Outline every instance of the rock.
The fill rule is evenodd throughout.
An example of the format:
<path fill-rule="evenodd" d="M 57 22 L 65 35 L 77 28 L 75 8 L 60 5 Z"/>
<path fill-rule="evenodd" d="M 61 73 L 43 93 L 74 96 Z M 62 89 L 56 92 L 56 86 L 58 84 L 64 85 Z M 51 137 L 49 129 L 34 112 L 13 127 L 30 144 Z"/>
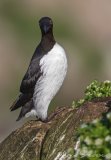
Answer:
<path fill-rule="evenodd" d="M 56 109 L 56 111 L 52 114 L 50 116 L 51 119 L 50 122 L 45 123 L 38 121 L 30 121 L 25 124 L 20 128 L 11 133 L 0 145 L 0 160 L 66 160 L 71 159 L 69 152 L 70 148 L 74 148 L 75 143 L 75 138 L 77 130 L 80 125 L 85 122 L 89 122 L 97 118 L 101 117 L 103 113 L 107 112 L 109 109 L 106 105 L 107 101 L 111 98 L 103 98 L 105 99 L 101 99 L 90 102 L 88 102 L 79 108 L 73 109 L 70 107 L 65 107 Z"/>

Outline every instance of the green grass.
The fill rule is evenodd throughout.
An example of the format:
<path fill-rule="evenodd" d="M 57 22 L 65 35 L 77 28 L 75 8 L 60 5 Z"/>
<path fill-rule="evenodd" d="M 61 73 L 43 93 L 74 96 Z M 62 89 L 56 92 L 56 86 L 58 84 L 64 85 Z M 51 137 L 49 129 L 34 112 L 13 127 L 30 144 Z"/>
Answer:
<path fill-rule="evenodd" d="M 72 107 L 75 108 L 80 106 L 86 102 L 89 101 L 93 100 L 94 98 L 107 97 L 111 96 L 111 81 L 108 81 L 100 82 L 96 80 L 93 81 L 93 82 L 86 87 L 84 98 L 79 100 L 74 100 L 72 104 Z"/>

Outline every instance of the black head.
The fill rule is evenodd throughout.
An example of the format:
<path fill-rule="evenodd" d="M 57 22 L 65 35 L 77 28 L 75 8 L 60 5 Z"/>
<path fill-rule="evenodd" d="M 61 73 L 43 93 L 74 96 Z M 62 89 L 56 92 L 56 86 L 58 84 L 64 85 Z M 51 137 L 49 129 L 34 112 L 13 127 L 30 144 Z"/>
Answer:
<path fill-rule="evenodd" d="M 48 33 L 52 32 L 53 27 L 53 23 L 51 18 L 47 17 L 43 17 L 39 20 L 39 24 L 42 34 L 44 35 Z"/>

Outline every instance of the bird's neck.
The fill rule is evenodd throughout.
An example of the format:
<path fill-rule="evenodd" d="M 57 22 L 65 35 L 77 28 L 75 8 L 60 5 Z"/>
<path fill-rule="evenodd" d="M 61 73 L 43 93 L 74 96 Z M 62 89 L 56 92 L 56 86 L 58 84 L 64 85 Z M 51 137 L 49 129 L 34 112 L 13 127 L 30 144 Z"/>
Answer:
<path fill-rule="evenodd" d="M 44 35 L 42 35 L 41 44 L 42 48 L 46 51 L 48 51 L 52 49 L 55 43 L 55 39 L 54 38 L 53 33 L 48 33 Z"/>

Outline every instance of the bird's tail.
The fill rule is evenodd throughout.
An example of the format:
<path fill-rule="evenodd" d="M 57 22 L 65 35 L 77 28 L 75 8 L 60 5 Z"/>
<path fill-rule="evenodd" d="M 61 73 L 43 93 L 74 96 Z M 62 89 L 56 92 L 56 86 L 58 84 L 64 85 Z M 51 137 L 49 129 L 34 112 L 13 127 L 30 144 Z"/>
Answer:
<path fill-rule="evenodd" d="M 18 121 L 22 118 L 29 112 L 33 109 L 33 100 L 31 98 L 31 100 L 27 102 L 24 106 L 22 106 L 20 113 L 16 121 Z"/>
<path fill-rule="evenodd" d="M 16 100 L 14 102 L 10 108 L 11 111 L 13 111 L 25 105 L 32 97 L 32 95 L 30 94 L 20 94 Z"/>

